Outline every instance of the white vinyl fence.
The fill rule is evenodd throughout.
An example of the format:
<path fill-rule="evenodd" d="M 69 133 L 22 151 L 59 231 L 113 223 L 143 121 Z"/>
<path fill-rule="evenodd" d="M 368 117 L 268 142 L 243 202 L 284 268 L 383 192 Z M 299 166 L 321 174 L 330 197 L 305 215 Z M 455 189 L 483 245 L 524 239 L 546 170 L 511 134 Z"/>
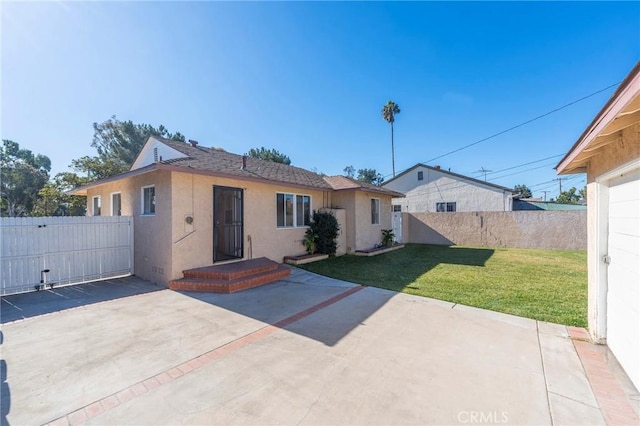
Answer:
<path fill-rule="evenodd" d="M 98 216 L 96 217 L 54 217 L 0 218 L 0 294 L 4 295 L 25 292 L 66 285 L 75 284 L 133 274 L 133 218 L 128 216 Z"/>

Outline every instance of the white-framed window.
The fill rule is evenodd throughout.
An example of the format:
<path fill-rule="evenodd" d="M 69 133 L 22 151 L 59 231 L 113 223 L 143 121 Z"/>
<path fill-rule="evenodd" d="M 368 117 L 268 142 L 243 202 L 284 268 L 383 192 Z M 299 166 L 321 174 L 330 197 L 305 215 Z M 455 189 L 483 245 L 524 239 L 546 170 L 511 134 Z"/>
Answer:
<path fill-rule="evenodd" d="M 276 224 L 278 228 L 295 227 L 302 227 L 309 226 L 311 221 L 311 196 L 298 194 L 284 193 L 276 193 Z"/>
<path fill-rule="evenodd" d="M 374 225 L 380 224 L 380 199 L 375 198 L 371 198 L 371 224 Z"/>
<path fill-rule="evenodd" d="M 440 202 L 436 203 L 436 211 L 439 212 L 456 212 L 456 202 Z"/>
<path fill-rule="evenodd" d="M 392 211 L 395 212 L 400 212 L 402 211 L 401 206 L 402 205 L 393 205 L 392 207 Z"/>
<path fill-rule="evenodd" d="M 145 186 L 141 188 L 142 196 L 142 215 L 155 215 L 156 198 L 155 193 L 155 188 L 154 184 L 149 186 Z"/>
<path fill-rule="evenodd" d="M 122 193 L 118 192 L 116 193 L 112 193 L 111 196 L 111 215 L 114 216 L 120 216 L 122 215 L 121 208 L 121 194 Z"/>
<path fill-rule="evenodd" d="M 101 197 L 99 196 L 94 196 L 92 200 L 92 208 L 93 216 L 100 216 L 101 214 Z"/>
<path fill-rule="evenodd" d="M 423 171 L 418 171 L 417 175 L 417 179 L 418 181 L 422 181 L 424 177 Z"/>

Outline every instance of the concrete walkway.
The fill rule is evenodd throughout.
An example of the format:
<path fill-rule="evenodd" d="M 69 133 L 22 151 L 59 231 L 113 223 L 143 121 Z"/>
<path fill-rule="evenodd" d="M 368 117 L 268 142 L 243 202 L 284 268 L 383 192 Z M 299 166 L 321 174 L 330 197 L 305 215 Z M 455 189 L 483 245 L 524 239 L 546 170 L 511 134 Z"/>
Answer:
<path fill-rule="evenodd" d="M 229 295 L 159 291 L 153 285 L 132 277 L 98 285 L 102 295 L 105 287 L 125 296 L 102 301 L 87 295 L 87 304 L 76 303 L 57 312 L 49 302 L 39 316 L 35 299 L 46 296 L 41 293 L 3 298 L 17 310 L 30 305 L 29 316 L 2 325 L 2 424 L 306 424 L 605 424 L 609 416 L 597 398 L 566 327 L 459 305 L 342 282 L 295 269 L 288 279 L 260 288 Z M 617 421 L 633 421 L 637 408 L 627 392 L 615 401 L 628 416 Z M 139 288 L 137 292 L 122 292 L 122 286 Z"/>

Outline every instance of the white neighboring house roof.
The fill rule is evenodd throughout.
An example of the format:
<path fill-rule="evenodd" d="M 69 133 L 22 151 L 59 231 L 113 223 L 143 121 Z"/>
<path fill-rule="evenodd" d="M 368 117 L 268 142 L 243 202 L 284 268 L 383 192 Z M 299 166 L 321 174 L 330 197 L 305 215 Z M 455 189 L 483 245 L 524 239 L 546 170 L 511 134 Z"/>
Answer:
<path fill-rule="evenodd" d="M 591 157 L 597 155 L 609 145 L 618 141 L 622 130 L 640 122 L 640 60 L 621 83 L 612 96 L 585 130 L 569 151 L 556 167 L 558 174 L 568 174 L 583 173 L 587 171 L 587 165 Z"/>
<path fill-rule="evenodd" d="M 504 191 L 512 193 L 517 193 L 514 189 L 487 182 L 456 173 L 444 170 L 438 167 L 434 167 L 419 163 L 399 174 L 393 178 L 383 183 L 382 187 L 384 187 L 407 174 L 419 168 L 423 168 L 444 174 L 459 180 L 467 181 L 472 184 L 487 187 L 488 189 Z"/>

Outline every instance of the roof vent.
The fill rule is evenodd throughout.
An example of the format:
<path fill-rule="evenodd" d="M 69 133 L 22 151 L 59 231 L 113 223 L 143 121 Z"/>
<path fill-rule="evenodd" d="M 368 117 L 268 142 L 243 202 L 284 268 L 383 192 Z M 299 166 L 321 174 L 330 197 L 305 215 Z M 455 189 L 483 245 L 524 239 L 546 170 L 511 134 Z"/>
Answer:
<path fill-rule="evenodd" d="M 441 166 L 440 165 L 436 165 L 433 167 L 437 170 L 440 170 L 441 168 Z"/>
<path fill-rule="evenodd" d="M 242 165 L 241 170 L 244 170 L 247 166 L 247 155 L 243 155 L 242 158 Z"/>
<path fill-rule="evenodd" d="M 190 139 L 188 142 L 190 143 L 192 147 L 196 147 L 198 145 L 198 141 Z"/>

